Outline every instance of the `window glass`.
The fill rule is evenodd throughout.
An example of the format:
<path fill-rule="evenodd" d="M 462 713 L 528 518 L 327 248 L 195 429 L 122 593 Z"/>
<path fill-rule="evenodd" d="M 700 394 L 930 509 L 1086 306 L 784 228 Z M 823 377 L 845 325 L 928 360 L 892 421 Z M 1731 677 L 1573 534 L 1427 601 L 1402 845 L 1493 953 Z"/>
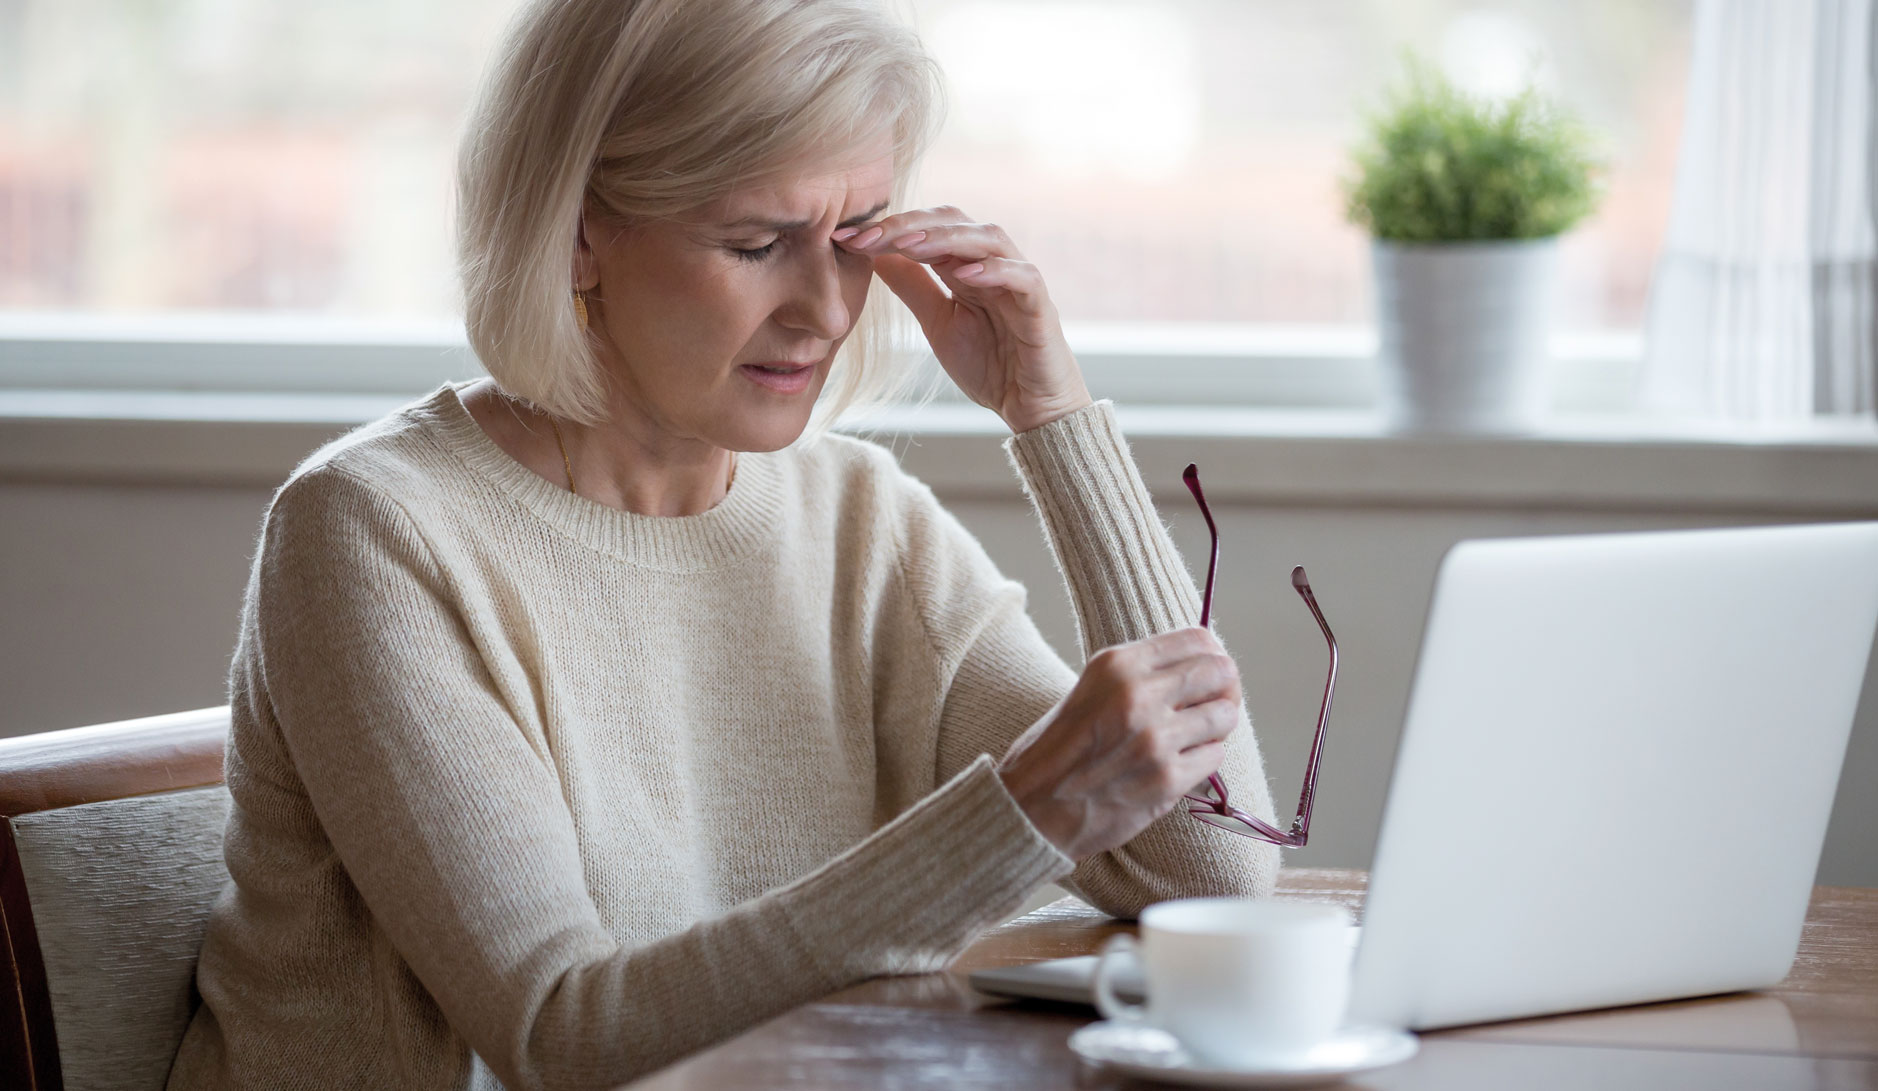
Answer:
<path fill-rule="evenodd" d="M 993 2 L 989 0 L 920 0 L 921 29 L 952 80 L 952 110 L 943 141 L 925 168 L 923 193 L 1004 225 L 1045 272 L 1063 315 L 1071 318 L 1329 324 L 1368 322 L 1371 310 L 1367 235 L 1345 221 L 1339 182 L 1366 111 L 1400 73 L 1400 51 L 1412 46 L 1482 95 L 1517 90 L 1528 71 L 1603 136 L 1610 159 L 1607 195 L 1598 214 L 1562 240 L 1558 325 L 1563 329 L 1623 329 L 1641 326 L 1649 280 L 1667 219 L 1686 77 L 1690 10 L 1683 0 L 1553 0 L 1485 5 L 1441 0 L 1156 0 L 1151 3 Z"/>
<path fill-rule="evenodd" d="M 921 196 L 1003 224 L 1045 273 L 1066 319 L 1308 324 L 1358 324 L 1369 319 L 1367 239 L 1344 221 L 1338 183 L 1364 107 L 1373 104 L 1407 44 L 1437 58 L 1472 87 L 1511 88 L 1531 63 L 1541 79 L 1607 137 L 1613 161 L 1604 207 L 1563 245 L 1562 329 L 1636 328 L 1667 214 L 1687 63 L 1688 0 L 1536 0 L 1490 4 L 1389 0 L 903 0 L 948 73 L 952 99 L 947 130 L 922 174 Z M 451 164 L 462 117 L 513 0 L 0 0 L 0 308 L 117 311 L 235 310 L 437 319 L 456 309 L 450 236 Z"/>

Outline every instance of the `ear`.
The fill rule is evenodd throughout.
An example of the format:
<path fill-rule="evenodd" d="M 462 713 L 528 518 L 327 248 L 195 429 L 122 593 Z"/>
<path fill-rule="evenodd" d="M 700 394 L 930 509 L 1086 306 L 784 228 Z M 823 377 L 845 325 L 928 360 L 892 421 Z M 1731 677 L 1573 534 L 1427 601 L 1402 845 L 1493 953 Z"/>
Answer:
<path fill-rule="evenodd" d="M 600 280 L 599 265 L 589 241 L 587 227 L 588 207 L 583 199 L 576 230 L 576 247 L 572 264 L 572 289 L 589 292 L 597 288 Z"/>

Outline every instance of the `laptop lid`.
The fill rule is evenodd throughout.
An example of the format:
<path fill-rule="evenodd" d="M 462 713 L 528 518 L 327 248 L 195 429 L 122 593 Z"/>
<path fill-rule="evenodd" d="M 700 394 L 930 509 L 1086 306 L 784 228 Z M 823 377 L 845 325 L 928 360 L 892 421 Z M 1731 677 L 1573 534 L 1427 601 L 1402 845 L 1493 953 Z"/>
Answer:
<path fill-rule="evenodd" d="M 1421 1029 L 1767 986 L 1784 977 L 1794 957 L 1878 617 L 1878 523 L 1469 541 L 1451 549 L 1439 572 L 1375 856 L 1355 972 L 1353 1015 Z"/>

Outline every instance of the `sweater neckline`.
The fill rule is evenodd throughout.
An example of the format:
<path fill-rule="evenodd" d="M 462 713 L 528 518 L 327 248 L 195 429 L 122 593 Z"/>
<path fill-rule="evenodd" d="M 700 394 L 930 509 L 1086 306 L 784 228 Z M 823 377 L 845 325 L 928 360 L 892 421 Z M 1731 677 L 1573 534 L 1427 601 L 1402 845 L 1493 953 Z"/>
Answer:
<path fill-rule="evenodd" d="M 460 391 L 477 380 L 444 383 L 419 405 L 445 447 L 460 458 L 468 468 L 526 507 L 543 521 L 587 546 L 644 566 L 673 571 L 695 571 L 735 564 L 776 541 L 782 511 L 782 472 L 774 452 L 739 452 L 737 474 L 725 498 L 707 511 L 690 516 L 652 516 L 617 509 L 573 493 L 540 477 L 507 453 L 481 428 L 461 400 Z"/>

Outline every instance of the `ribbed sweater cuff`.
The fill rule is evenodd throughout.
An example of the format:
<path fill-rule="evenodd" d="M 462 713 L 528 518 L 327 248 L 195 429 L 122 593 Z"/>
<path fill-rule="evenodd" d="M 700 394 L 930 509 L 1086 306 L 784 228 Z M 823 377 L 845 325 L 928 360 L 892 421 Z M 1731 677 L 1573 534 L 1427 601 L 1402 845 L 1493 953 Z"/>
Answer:
<path fill-rule="evenodd" d="M 1081 616 L 1086 656 L 1104 647 L 1199 623 L 1199 596 L 1157 513 L 1113 412 L 1113 403 L 1106 399 L 1005 440 L 1005 449 L 1039 515 Z"/>
<path fill-rule="evenodd" d="M 1035 829 L 1006 789 L 989 755 L 982 755 L 958 775 L 849 852 L 781 892 L 789 923 L 833 982 L 849 982 L 881 974 L 932 972 L 950 963 L 984 929 L 1008 917 L 1037 886 L 1069 874 L 1074 864 Z"/>

